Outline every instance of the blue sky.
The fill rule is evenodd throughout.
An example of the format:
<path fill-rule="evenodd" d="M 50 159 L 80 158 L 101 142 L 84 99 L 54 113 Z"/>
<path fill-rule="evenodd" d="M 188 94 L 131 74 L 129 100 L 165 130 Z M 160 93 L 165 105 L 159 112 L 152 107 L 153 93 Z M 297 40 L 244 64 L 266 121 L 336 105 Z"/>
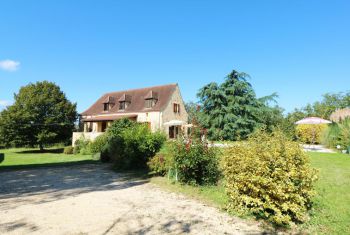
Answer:
<path fill-rule="evenodd" d="M 0 15 L 0 107 L 13 101 L 13 95 L 22 86 L 32 82 L 47 80 L 52 81 L 59 85 L 71 101 L 78 103 L 78 112 L 84 111 L 104 92 L 171 83 L 179 83 L 185 101 L 196 101 L 196 94 L 199 88 L 212 81 L 220 83 L 232 69 L 248 73 L 258 96 L 262 96 L 277 92 L 279 96 L 278 103 L 288 111 L 320 99 L 323 93 L 349 90 L 350 74 L 350 1 L 315 1 L 311 0 L 279 1 L 213 1 L 188 0 L 180 1 L 42 1 L 1 1 Z"/>

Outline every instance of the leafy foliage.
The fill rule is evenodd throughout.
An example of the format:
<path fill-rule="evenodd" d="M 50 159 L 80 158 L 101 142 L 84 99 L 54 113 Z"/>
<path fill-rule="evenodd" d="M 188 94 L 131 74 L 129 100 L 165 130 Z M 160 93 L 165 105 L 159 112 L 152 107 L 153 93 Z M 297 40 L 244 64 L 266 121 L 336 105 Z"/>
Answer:
<path fill-rule="evenodd" d="M 14 97 L 15 103 L 2 111 L 0 115 L 0 137 L 2 142 L 10 146 L 30 146 L 39 145 L 42 150 L 44 145 L 62 142 L 69 142 L 74 128 L 74 124 L 77 118 L 76 105 L 67 100 L 65 95 L 56 84 L 46 81 L 44 81 L 22 87 Z"/>
<path fill-rule="evenodd" d="M 266 125 L 270 129 L 276 125 L 276 120 L 278 119 L 282 120 L 282 110 L 276 106 L 272 108 L 267 105 L 269 100 L 270 101 L 275 98 L 276 94 L 258 99 L 250 83 L 245 79 L 249 76 L 244 73 L 240 73 L 234 70 L 233 70 L 222 84 L 211 83 L 201 88 L 197 95 L 200 100 L 201 109 L 200 122 L 204 127 L 208 129 L 208 138 L 215 140 L 234 140 L 247 138 L 248 135 L 252 133 L 254 129 L 262 125 Z"/>
<path fill-rule="evenodd" d="M 65 146 L 63 153 L 68 155 L 73 154 L 74 148 L 71 146 L 67 146 L 66 148 Z"/>
<path fill-rule="evenodd" d="M 223 172 L 226 182 L 226 189 L 230 199 L 228 206 L 229 210 L 234 210 L 249 211 L 258 216 L 269 220 L 278 225 L 289 225 L 292 221 L 301 222 L 307 220 L 307 211 L 311 206 L 311 198 L 314 194 L 313 187 L 313 183 L 316 178 L 316 171 L 310 167 L 309 159 L 296 142 L 289 141 L 280 131 L 274 131 L 271 135 L 263 131 L 259 131 L 249 138 L 247 142 L 237 144 L 227 150 L 224 154 L 222 161 Z"/>
<path fill-rule="evenodd" d="M 173 148 L 173 162 L 172 169 L 174 169 L 176 173 L 178 180 L 183 183 L 195 185 L 211 185 L 216 184 L 220 176 L 218 156 L 216 148 L 208 148 L 207 143 L 202 141 L 199 139 L 191 139 L 186 142 L 180 139 L 174 143 Z"/>
<path fill-rule="evenodd" d="M 117 168 L 124 169 L 136 169 L 143 168 L 147 167 L 148 160 L 156 154 L 162 146 L 166 138 L 163 134 L 159 132 L 153 133 L 150 131 L 147 125 L 130 121 L 126 119 L 122 119 L 115 122 L 109 127 L 107 131 L 108 139 L 108 143 L 106 147 L 106 150 L 110 159 L 114 162 Z"/>
<path fill-rule="evenodd" d="M 94 154 L 102 152 L 103 148 L 107 145 L 108 141 L 108 135 L 105 133 L 96 138 L 95 140 L 90 143 L 90 150 L 92 154 Z"/>
<path fill-rule="evenodd" d="M 313 124 L 315 125 L 309 124 L 302 124 L 296 126 L 296 135 L 299 140 L 303 143 L 306 143 L 311 144 L 309 143 L 317 144 L 321 143 L 322 137 L 327 128 L 327 124 Z"/>
<path fill-rule="evenodd" d="M 166 142 L 157 154 L 149 160 L 147 164 L 150 169 L 154 174 L 163 176 L 166 175 L 174 164 L 173 163 L 174 154 L 173 153 L 173 145 L 172 147 L 173 142 Z"/>
<path fill-rule="evenodd" d="M 91 150 L 90 145 L 91 147 L 91 141 L 87 139 L 83 136 L 76 140 L 75 142 L 75 146 L 73 152 L 75 154 L 80 154 L 78 153 L 85 155 L 91 154 Z"/>
<path fill-rule="evenodd" d="M 350 119 L 348 118 L 345 119 L 338 123 L 333 123 L 329 125 L 324 134 L 322 142 L 327 146 L 332 148 L 336 148 L 338 145 L 343 149 L 347 149 L 348 146 L 350 146 Z"/>

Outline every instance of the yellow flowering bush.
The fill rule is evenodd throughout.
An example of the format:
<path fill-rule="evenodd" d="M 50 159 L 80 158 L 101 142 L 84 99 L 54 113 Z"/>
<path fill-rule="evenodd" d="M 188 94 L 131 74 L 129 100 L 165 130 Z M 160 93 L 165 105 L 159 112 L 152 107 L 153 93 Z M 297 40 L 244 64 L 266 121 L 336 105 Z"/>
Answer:
<path fill-rule="evenodd" d="M 297 143 L 289 140 L 279 131 L 269 134 L 263 131 L 258 131 L 245 142 L 233 146 L 225 151 L 221 164 L 222 169 L 226 184 L 226 188 L 229 198 L 228 209 L 233 211 L 247 211 L 252 213 L 258 217 L 266 219 L 277 225 L 288 225 L 292 222 L 302 222 L 307 220 L 307 212 L 311 205 L 311 198 L 314 194 L 313 187 L 313 183 L 316 179 L 316 171 L 310 167 L 308 156 L 302 150 Z"/>
<path fill-rule="evenodd" d="M 327 124 L 301 124 L 296 126 L 296 135 L 301 142 L 306 143 L 313 143 L 317 144 L 322 142 L 321 141 L 323 134 L 327 128 Z"/>

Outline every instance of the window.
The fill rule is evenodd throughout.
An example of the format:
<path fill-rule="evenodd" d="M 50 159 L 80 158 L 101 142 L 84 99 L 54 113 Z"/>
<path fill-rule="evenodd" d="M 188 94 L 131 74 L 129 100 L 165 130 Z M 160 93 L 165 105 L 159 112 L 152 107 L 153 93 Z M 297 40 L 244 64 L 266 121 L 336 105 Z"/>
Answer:
<path fill-rule="evenodd" d="M 104 111 L 108 111 L 109 109 L 109 104 L 108 103 L 104 103 Z"/>
<path fill-rule="evenodd" d="M 120 102 L 119 105 L 119 110 L 125 110 L 126 106 L 126 102 L 124 101 L 122 102 Z"/>
<path fill-rule="evenodd" d="M 146 108 L 152 108 L 157 102 L 157 100 L 155 99 L 146 99 L 146 103 L 145 104 Z"/>
<path fill-rule="evenodd" d="M 173 104 L 173 109 L 174 113 L 180 113 L 180 104 L 176 103 Z"/>

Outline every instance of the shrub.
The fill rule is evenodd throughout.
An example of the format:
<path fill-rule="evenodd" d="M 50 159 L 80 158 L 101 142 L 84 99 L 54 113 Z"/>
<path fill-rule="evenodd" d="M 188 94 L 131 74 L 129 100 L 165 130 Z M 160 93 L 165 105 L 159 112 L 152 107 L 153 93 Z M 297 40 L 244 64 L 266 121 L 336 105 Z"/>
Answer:
<path fill-rule="evenodd" d="M 75 146 L 73 152 L 75 154 L 79 154 L 79 153 L 84 155 L 91 154 L 90 145 L 91 141 L 87 139 L 83 136 L 82 137 L 75 141 Z"/>
<path fill-rule="evenodd" d="M 348 146 L 350 146 L 350 119 L 346 118 L 338 123 L 333 123 L 329 125 L 325 132 L 323 136 L 323 141 L 322 139 L 323 144 L 324 144 L 329 147 L 334 148 L 338 145 L 343 149 L 347 149 Z"/>
<path fill-rule="evenodd" d="M 137 123 L 126 118 L 125 118 L 114 121 L 108 128 L 106 134 L 108 137 L 106 138 L 111 139 L 120 136 L 124 130 L 129 128 L 138 124 L 139 123 Z"/>
<path fill-rule="evenodd" d="M 307 211 L 311 206 L 311 198 L 314 194 L 313 187 L 313 183 L 316 178 L 316 171 L 310 167 L 309 159 L 297 143 L 288 140 L 282 133 L 278 131 L 268 134 L 263 131 L 258 131 L 245 142 L 234 146 L 225 151 L 222 161 L 222 167 L 226 184 L 226 188 L 229 198 L 228 210 L 248 211 L 259 217 L 264 218 L 278 225 L 289 225 L 291 221 L 298 222 L 304 222 L 307 218 Z"/>
<path fill-rule="evenodd" d="M 180 182 L 195 185 L 211 185 L 216 184 L 218 180 L 220 175 L 219 168 L 219 163 L 217 154 L 217 150 L 214 148 L 208 148 L 207 144 L 199 139 L 193 139 L 186 141 L 181 140 L 183 139 L 179 139 L 175 142 L 173 152 L 174 156 L 173 163 L 173 167 L 176 172 L 177 178 Z"/>
<path fill-rule="evenodd" d="M 322 143 L 328 147 L 332 148 L 336 148 L 337 145 L 341 145 L 342 144 L 341 137 L 341 129 L 337 123 L 334 123 L 330 124 L 324 133 L 322 137 Z"/>
<path fill-rule="evenodd" d="M 327 124 L 302 124 L 296 126 L 296 135 L 299 140 L 304 143 L 313 143 L 318 144 L 316 143 L 321 143 L 322 137 L 324 133 L 324 132 L 327 128 Z"/>
<path fill-rule="evenodd" d="M 115 135 L 109 139 L 107 150 L 110 158 L 115 164 L 117 168 L 122 169 L 134 169 L 143 168 L 147 167 L 147 163 L 149 159 L 157 153 L 160 149 L 166 138 L 161 132 L 152 133 L 146 125 L 138 123 L 134 123 L 128 127 L 126 127 L 120 132 L 115 133 Z"/>
<path fill-rule="evenodd" d="M 161 153 L 157 153 L 155 156 L 150 159 L 147 163 L 148 166 L 154 174 L 164 176 L 167 172 L 166 159 L 166 155 L 165 155 Z"/>
<path fill-rule="evenodd" d="M 67 146 L 69 147 L 65 147 L 63 153 L 66 154 L 73 154 L 73 152 L 74 148 L 71 146 Z"/>
<path fill-rule="evenodd" d="M 77 144 L 75 147 L 74 145 L 73 151 L 74 156 L 75 155 L 80 153 L 80 148 Z"/>
<path fill-rule="evenodd" d="M 90 150 L 92 154 L 94 154 L 102 152 L 103 148 L 107 145 L 108 141 L 108 135 L 104 133 L 96 138 L 93 142 L 91 142 L 90 146 Z"/>
<path fill-rule="evenodd" d="M 160 150 L 155 156 L 151 158 L 147 164 L 149 168 L 154 174 L 163 176 L 167 174 L 174 164 L 173 161 L 174 156 L 173 151 L 173 143 L 172 141 L 169 141 L 165 142 Z"/>
<path fill-rule="evenodd" d="M 108 151 L 107 146 L 106 146 L 101 150 L 100 157 L 101 162 L 109 162 L 110 160 L 109 154 Z"/>

